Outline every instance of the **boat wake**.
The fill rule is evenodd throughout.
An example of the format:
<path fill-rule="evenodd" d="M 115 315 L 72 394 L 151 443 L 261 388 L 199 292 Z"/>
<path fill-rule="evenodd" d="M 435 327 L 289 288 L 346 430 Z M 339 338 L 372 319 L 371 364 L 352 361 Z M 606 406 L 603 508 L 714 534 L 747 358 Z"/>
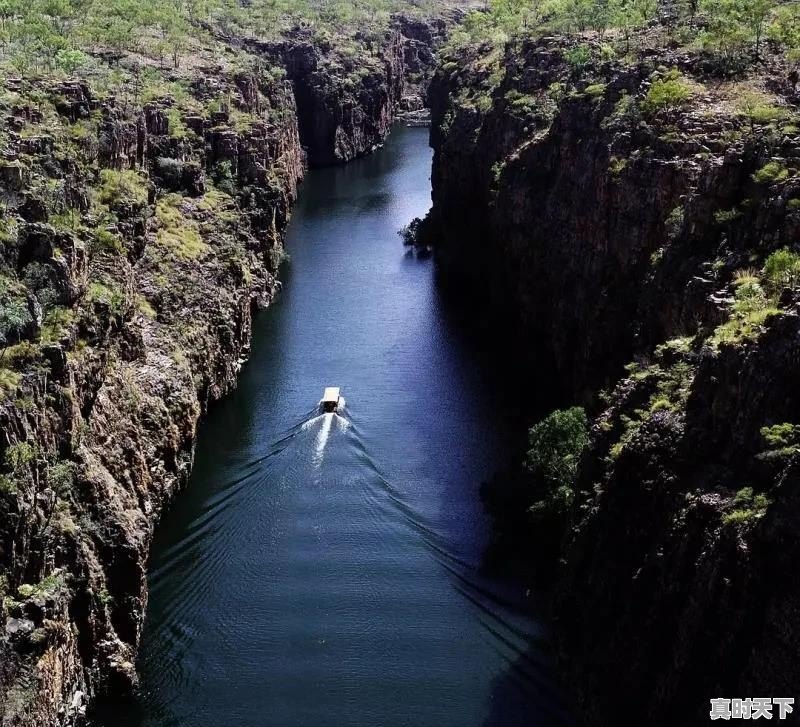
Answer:
<path fill-rule="evenodd" d="M 321 416 L 323 420 L 316 439 L 313 460 L 314 465 L 317 467 L 321 466 L 324 456 L 325 448 L 329 439 L 335 415 L 334 413 L 326 413 Z"/>

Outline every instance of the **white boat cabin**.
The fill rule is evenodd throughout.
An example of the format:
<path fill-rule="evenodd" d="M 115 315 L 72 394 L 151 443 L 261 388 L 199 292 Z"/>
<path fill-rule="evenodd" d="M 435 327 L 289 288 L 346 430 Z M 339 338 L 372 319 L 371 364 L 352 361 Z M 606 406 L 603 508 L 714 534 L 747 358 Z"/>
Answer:
<path fill-rule="evenodd" d="M 321 402 L 321 406 L 324 412 L 333 412 L 337 411 L 340 400 L 340 387 L 326 387 Z"/>

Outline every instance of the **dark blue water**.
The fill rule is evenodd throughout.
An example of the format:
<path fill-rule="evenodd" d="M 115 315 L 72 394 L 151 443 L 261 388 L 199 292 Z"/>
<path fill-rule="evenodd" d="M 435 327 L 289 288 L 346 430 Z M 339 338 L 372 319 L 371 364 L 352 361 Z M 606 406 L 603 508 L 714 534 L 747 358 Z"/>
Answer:
<path fill-rule="evenodd" d="M 237 391 L 214 408 L 201 431 L 191 484 L 161 525 L 152 556 L 149 611 L 140 662 L 147 725 L 199 727 L 423 727 L 466 727 L 553 724 L 559 709 L 541 644 L 539 624 L 523 614 L 523 589 L 485 574 L 482 564 L 488 528 L 477 488 L 510 454 L 510 420 L 504 386 L 464 324 L 450 313 L 437 292 L 432 263 L 406 255 L 396 231 L 429 207 L 430 154 L 424 129 L 397 129 L 382 151 L 347 166 L 310 172 L 288 233 L 284 291 L 272 308 L 257 318 L 254 349 Z M 347 403 L 340 415 L 317 415 L 315 408 L 325 386 L 340 386 Z"/>

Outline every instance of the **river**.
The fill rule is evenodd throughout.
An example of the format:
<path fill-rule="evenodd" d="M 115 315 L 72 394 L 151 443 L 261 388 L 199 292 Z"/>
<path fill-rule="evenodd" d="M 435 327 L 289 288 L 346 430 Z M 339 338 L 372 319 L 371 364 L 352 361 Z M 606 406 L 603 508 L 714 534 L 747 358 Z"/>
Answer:
<path fill-rule="evenodd" d="M 429 208 L 431 159 L 426 130 L 397 128 L 379 152 L 343 167 L 309 172 L 285 241 L 290 258 L 282 271 L 285 288 L 273 306 L 256 318 L 252 355 L 235 392 L 214 406 L 201 429 L 190 485 L 163 519 L 153 547 L 149 577 L 150 599 L 139 665 L 143 687 L 141 725 L 164 727 L 506 727 L 559 724 L 562 706 L 551 679 L 543 629 L 522 610 L 523 589 L 486 573 L 482 564 L 489 528 L 479 499 L 479 484 L 511 455 L 514 408 L 507 382 L 486 363 L 490 355 L 439 297 L 432 262 L 406 253 L 396 231 Z M 339 415 L 317 415 L 316 406 L 325 386 L 340 386 L 347 403 Z"/>

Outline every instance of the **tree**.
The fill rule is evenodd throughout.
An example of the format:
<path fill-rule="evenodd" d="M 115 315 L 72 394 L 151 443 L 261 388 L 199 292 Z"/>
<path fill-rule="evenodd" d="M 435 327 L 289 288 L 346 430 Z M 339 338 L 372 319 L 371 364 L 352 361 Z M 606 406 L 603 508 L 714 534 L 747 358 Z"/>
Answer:
<path fill-rule="evenodd" d="M 782 5 L 776 10 L 773 20 L 767 30 L 768 36 L 783 45 L 790 61 L 796 64 L 800 59 L 800 7 L 796 4 Z M 793 85 L 797 85 L 797 70 L 793 72 L 794 78 Z"/>
<path fill-rule="evenodd" d="M 754 44 L 755 56 L 759 56 L 761 43 L 765 32 L 768 20 L 775 6 L 775 0 L 701 0 L 699 7 L 709 19 L 708 29 L 703 36 L 705 46 L 721 53 L 728 63 L 734 63 L 750 45 Z"/>
<path fill-rule="evenodd" d="M 765 30 L 767 20 L 771 13 L 774 7 L 774 0 L 738 0 L 741 7 L 742 20 L 749 29 L 751 35 L 755 41 L 755 49 L 756 57 L 759 57 L 761 43 Z"/>
<path fill-rule="evenodd" d="M 493 18 L 498 25 L 511 29 L 518 27 L 525 27 L 528 21 L 527 14 L 533 5 L 526 0 L 490 0 L 490 8 Z"/>
<path fill-rule="evenodd" d="M 572 485 L 577 471 L 578 459 L 589 441 L 588 432 L 588 420 L 584 409 L 579 406 L 564 410 L 556 410 L 533 427 L 529 433 L 529 447 L 526 463 L 527 469 L 538 474 L 547 482 L 554 485 L 567 484 Z"/>
<path fill-rule="evenodd" d="M 21 286 L 6 278 L 0 278 L 0 362 L 4 359 L 8 347 L 13 342 L 19 342 L 23 330 L 33 322 L 28 301 Z"/>
<path fill-rule="evenodd" d="M 626 53 L 630 48 L 630 38 L 633 30 L 638 27 L 649 23 L 656 15 L 658 8 L 657 0 L 609 0 L 608 11 L 611 25 L 620 29 L 626 42 Z"/>
<path fill-rule="evenodd" d="M 0 28 L 6 40 L 9 32 L 9 24 L 23 12 L 23 6 L 20 0 L 0 0 Z"/>
<path fill-rule="evenodd" d="M 587 416 L 583 408 L 574 407 L 566 410 L 556 410 L 533 427 L 529 433 L 529 448 L 526 461 L 526 468 L 533 477 L 535 483 L 541 490 L 541 495 L 530 509 L 533 517 L 565 519 L 574 497 L 574 487 L 580 457 L 589 443 L 589 426 Z"/>

